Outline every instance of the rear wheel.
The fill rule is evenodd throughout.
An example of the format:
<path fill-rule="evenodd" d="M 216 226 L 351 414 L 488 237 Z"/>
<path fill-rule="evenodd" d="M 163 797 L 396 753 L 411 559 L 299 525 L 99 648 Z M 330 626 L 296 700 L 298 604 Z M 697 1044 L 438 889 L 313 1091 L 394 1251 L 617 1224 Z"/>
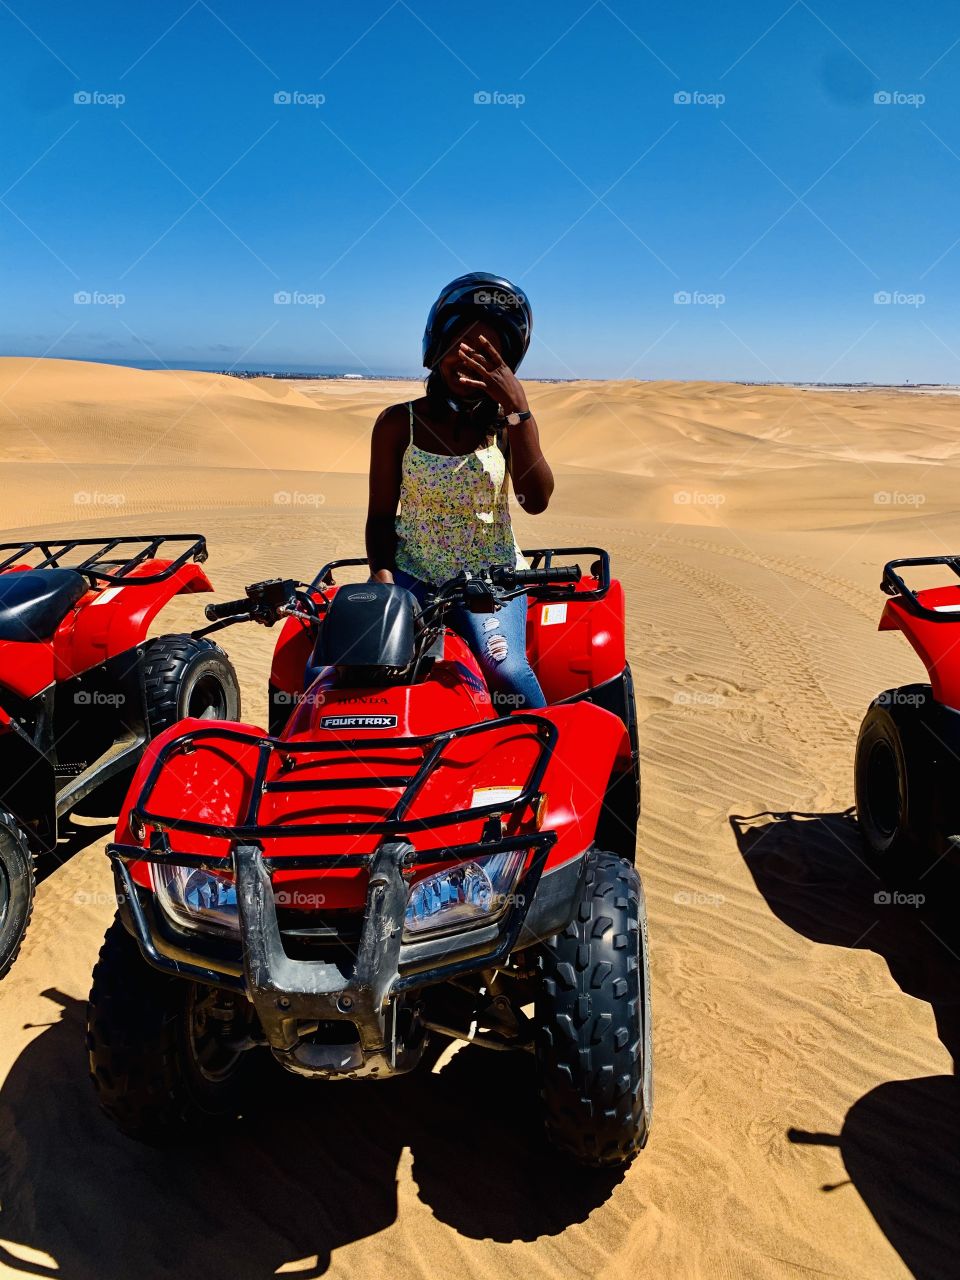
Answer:
<path fill-rule="evenodd" d="M 945 847 L 946 796 L 941 780 L 942 731 L 937 724 L 939 710 L 929 685 L 918 684 L 885 691 L 871 704 L 862 723 L 857 742 L 855 766 L 855 800 L 863 844 L 871 864 L 879 871 L 920 874 L 939 858 Z"/>
<path fill-rule="evenodd" d="M 183 718 L 192 717 L 215 720 L 236 720 L 240 713 L 240 689 L 235 669 L 224 651 L 208 639 L 182 635 L 170 635 L 157 638 L 148 644 L 144 658 L 144 678 L 149 729 L 152 737 Z"/>
<path fill-rule="evenodd" d="M 87 1043 L 91 1076 L 102 1109 L 126 1135 L 156 1144 L 174 1138 L 188 1128 L 206 1127 L 239 1114 L 251 1091 L 259 1055 L 242 1047 L 249 1035 L 249 1014 L 244 997 L 159 973 L 144 962 L 136 943 L 117 918 L 107 932 L 94 973 L 87 1013 Z"/>
<path fill-rule="evenodd" d="M 11 967 L 18 953 L 32 914 L 35 890 L 35 874 L 34 861 L 25 834 L 11 814 L 0 809 L 0 978 L 4 977 Z"/>
<path fill-rule="evenodd" d="M 575 917 L 563 932 L 547 940 L 541 951 L 541 969 L 536 998 L 537 1053 L 547 1134 L 552 1144 L 582 1163 L 594 1166 L 625 1165 L 646 1143 L 652 1112 L 652 1052 L 647 924 L 642 886 L 635 870 L 625 859 L 598 850 L 590 853 Z"/>

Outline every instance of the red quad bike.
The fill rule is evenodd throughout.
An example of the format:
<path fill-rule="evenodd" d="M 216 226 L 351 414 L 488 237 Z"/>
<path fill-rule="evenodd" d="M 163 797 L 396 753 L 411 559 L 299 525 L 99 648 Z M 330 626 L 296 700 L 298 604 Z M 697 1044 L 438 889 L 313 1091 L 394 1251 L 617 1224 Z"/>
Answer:
<path fill-rule="evenodd" d="M 147 629 L 160 610 L 177 593 L 213 590 L 199 563 L 207 556 L 204 538 L 193 534 L 51 539 L 0 544 L 0 979 L 12 966 L 31 917 L 36 879 L 35 858 L 57 848 L 59 823 L 98 789 L 128 783 L 150 737 L 185 716 L 235 719 L 240 710 L 236 674 L 222 650 L 208 640 L 181 634 L 146 640 Z"/>
<path fill-rule="evenodd" d="M 216 623 L 285 621 L 275 652 L 270 685 L 270 729 L 187 720 L 152 743 L 135 775 L 110 853 L 121 907 L 95 969 L 87 1016 L 91 1072 L 102 1107 L 125 1133 L 153 1141 L 243 1108 L 271 1056 L 293 1073 L 321 1079 L 384 1078 L 415 1069 L 432 1038 L 535 1053 L 548 1136 L 559 1149 L 590 1165 L 623 1165 L 645 1144 L 651 1117 L 652 1071 L 647 927 L 642 886 L 634 867 L 639 799 L 638 745 L 632 682 L 624 651 L 624 595 L 599 548 L 527 551 L 532 569 L 497 568 L 445 582 L 423 608 L 400 586 L 372 583 L 333 585 L 333 570 L 365 561 L 333 561 L 308 585 L 278 579 L 249 586 L 246 599 L 206 608 Z M 550 704 L 547 709 L 496 716 L 484 677 L 467 644 L 444 623 L 453 605 L 492 616 L 505 600 L 529 590 L 528 651 Z M 551 563 L 559 555 L 592 560 L 591 572 Z M 318 669 L 304 694 L 304 672 Z"/>
<path fill-rule="evenodd" d="M 881 588 L 890 598 L 884 606 L 879 629 L 903 631 L 928 671 L 929 683 L 904 686 L 881 693 L 869 707 L 858 735 L 855 769 L 856 806 L 865 848 L 876 870 L 916 879 L 960 847 L 960 789 L 957 770 L 960 759 L 960 583 L 917 591 L 907 586 L 898 570 L 941 565 L 960 578 L 960 556 L 896 559 L 885 566 Z"/>

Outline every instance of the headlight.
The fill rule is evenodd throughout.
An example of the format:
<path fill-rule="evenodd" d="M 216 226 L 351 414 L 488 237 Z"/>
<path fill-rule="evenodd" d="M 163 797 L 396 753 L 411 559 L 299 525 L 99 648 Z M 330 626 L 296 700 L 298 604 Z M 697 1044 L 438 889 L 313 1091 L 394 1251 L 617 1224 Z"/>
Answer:
<path fill-rule="evenodd" d="M 157 899 L 165 914 L 180 927 L 192 930 L 202 930 L 239 938 L 239 922 L 235 882 L 231 876 L 176 865 L 154 864 L 152 868 L 154 888 Z"/>
<path fill-rule="evenodd" d="M 406 910 L 403 937 L 408 940 L 422 936 L 494 921 L 505 911 L 526 857 L 525 851 L 519 850 L 480 857 L 434 874 L 416 883 L 410 893 Z"/>

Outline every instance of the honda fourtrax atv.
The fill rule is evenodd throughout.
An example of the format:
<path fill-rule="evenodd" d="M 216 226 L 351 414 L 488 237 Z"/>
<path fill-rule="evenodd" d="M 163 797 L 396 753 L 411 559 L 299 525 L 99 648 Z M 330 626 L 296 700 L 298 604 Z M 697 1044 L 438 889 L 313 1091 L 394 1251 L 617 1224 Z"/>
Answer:
<path fill-rule="evenodd" d="M 149 738 L 186 716 L 234 720 L 240 711 L 236 674 L 223 652 L 209 640 L 179 633 L 146 640 L 147 630 L 160 609 L 177 593 L 213 590 L 199 563 L 207 558 L 205 540 L 197 535 L 138 535 L 106 538 L 60 538 L 0 544 L 0 977 L 4 976 L 16 956 L 31 916 L 35 886 L 35 858 L 57 848 L 59 822 L 96 790 L 110 784 L 114 814 Z"/>
<path fill-rule="evenodd" d="M 637 730 L 631 678 L 624 651 L 624 595 L 599 548 L 527 551 L 534 567 L 457 576 L 420 607 L 406 589 L 379 583 L 333 585 L 333 571 L 364 561 L 332 561 L 308 586 L 278 579 L 249 586 L 244 600 L 207 607 L 211 620 L 285 621 L 272 662 L 270 728 L 187 720 L 152 743 L 135 776 L 110 853 L 121 907 L 100 954 L 87 1013 L 92 1078 L 102 1106 L 123 1131 L 152 1141 L 245 1106 L 254 1077 L 274 1059 L 298 1075 L 328 1080 L 404 1074 L 449 1040 L 535 1053 L 548 1135 L 557 1147 L 590 1165 L 623 1164 L 645 1143 L 652 1112 L 651 1037 L 646 914 L 634 864 L 639 798 Z M 529 590 L 528 651 L 550 706 L 496 716 L 487 684 L 469 648 L 444 622 L 454 605 L 494 618 L 503 601 Z M 590 570 L 552 564 L 559 555 L 590 560 Z"/>
<path fill-rule="evenodd" d="M 919 877 L 960 846 L 960 584 L 916 590 L 907 585 L 898 570 L 940 566 L 960 578 L 960 556 L 896 559 L 885 566 L 881 589 L 888 595 L 879 629 L 902 631 L 925 664 L 930 682 L 893 688 L 879 695 L 867 711 L 858 738 L 855 769 L 856 806 L 865 848 L 876 869 L 908 877 Z"/>

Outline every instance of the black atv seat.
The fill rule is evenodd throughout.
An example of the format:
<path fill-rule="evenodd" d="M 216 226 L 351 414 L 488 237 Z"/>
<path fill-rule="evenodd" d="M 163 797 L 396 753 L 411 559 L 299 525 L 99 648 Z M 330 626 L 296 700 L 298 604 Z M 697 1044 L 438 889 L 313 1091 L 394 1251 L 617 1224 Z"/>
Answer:
<path fill-rule="evenodd" d="M 38 570 L 12 572 L 0 574 L 0 641 L 31 642 L 49 638 L 69 611 L 86 592 L 87 584 L 84 578 L 72 569 L 51 568 Z"/>

